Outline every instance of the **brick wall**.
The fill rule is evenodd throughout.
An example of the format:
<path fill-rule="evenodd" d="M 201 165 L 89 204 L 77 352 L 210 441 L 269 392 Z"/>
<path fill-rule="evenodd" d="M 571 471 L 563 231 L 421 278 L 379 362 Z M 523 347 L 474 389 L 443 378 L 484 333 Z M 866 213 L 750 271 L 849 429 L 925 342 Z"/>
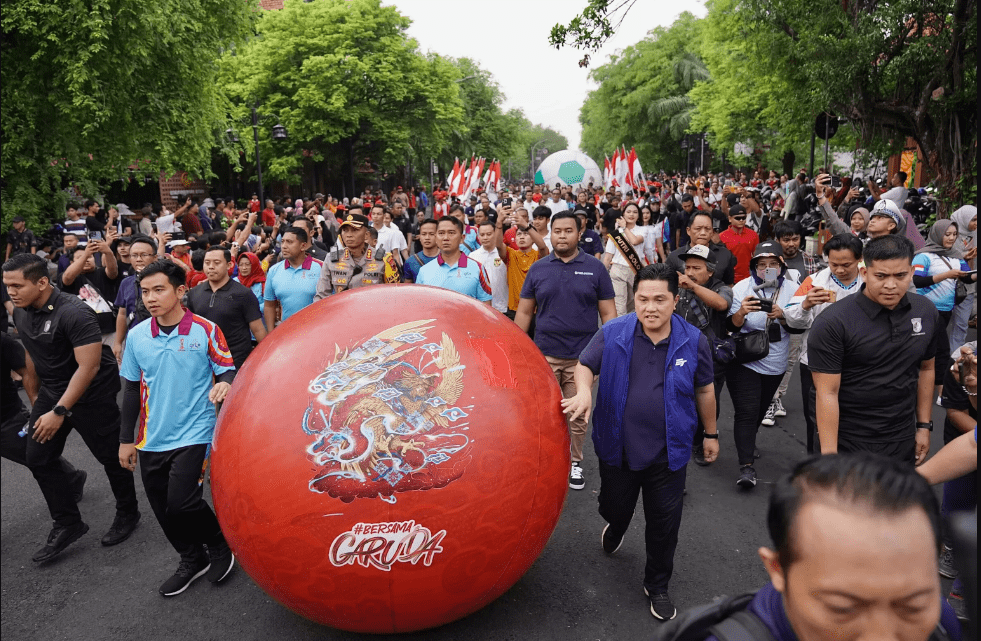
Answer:
<path fill-rule="evenodd" d="M 187 196 L 197 196 L 199 202 L 210 195 L 210 188 L 202 179 L 193 179 L 185 172 L 178 172 L 170 176 L 161 172 L 159 180 L 160 190 L 160 202 L 173 211 L 179 207 Z"/>

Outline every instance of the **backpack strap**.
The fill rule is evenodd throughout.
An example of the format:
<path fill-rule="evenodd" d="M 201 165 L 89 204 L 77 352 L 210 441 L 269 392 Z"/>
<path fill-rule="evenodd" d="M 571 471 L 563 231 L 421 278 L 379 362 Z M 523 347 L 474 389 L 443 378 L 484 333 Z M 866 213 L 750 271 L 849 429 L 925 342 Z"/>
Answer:
<path fill-rule="evenodd" d="M 755 615 L 747 610 L 741 610 L 732 613 L 729 617 L 709 628 L 710 635 L 714 635 L 719 641 L 777 641 L 763 622 Z"/>

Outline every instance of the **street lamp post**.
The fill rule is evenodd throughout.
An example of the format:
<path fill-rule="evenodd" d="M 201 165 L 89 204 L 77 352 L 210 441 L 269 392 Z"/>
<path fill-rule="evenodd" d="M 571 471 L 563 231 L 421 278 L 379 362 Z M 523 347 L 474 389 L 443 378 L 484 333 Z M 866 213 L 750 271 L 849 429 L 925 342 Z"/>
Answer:
<path fill-rule="evenodd" d="M 264 208 L 265 204 L 262 176 L 258 130 L 259 132 L 259 116 L 257 110 L 259 104 L 257 101 L 251 108 L 251 116 L 254 138 L 258 187 L 258 195 L 260 203 L 260 207 Z M 278 122 L 272 129 L 272 139 L 275 141 L 284 141 L 289 137 L 286 128 Z M 239 138 L 234 129 L 230 128 L 226 130 L 226 135 L 229 141 L 233 143 L 240 143 Z"/>
<path fill-rule="evenodd" d="M 529 169 L 530 176 L 533 183 L 534 184 L 536 152 L 535 151 L 537 146 L 546 142 L 545 138 L 533 144 L 531 148 L 530 168 Z M 547 149 L 543 149 L 544 152 L 547 153 Z"/>

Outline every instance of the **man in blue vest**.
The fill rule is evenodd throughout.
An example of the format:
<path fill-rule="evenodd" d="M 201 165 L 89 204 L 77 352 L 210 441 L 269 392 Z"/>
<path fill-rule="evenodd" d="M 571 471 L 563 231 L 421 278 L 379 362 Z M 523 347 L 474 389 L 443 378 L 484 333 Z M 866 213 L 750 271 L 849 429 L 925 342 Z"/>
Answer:
<path fill-rule="evenodd" d="M 677 612 L 667 593 L 682 514 L 686 470 L 699 417 L 703 421 L 705 436 L 702 445 L 705 458 L 709 463 L 718 457 L 719 444 L 716 424 L 713 359 L 707 338 L 697 329 L 672 312 L 678 300 L 679 274 L 668 264 L 654 264 L 639 270 L 633 284 L 635 312 L 607 322 L 581 353 L 575 371 L 576 395 L 561 402 L 571 421 L 581 414 L 588 420 L 594 376 L 600 376 L 591 437 L 599 460 L 600 477 L 599 512 L 607 522 L 602 532 L 602 545 L 607 555 L 618 551 L 634 512 L 639 494 L 643 491 L 647 557 L 644 584 L 652 615 L 659 620 L 673 619 Z"/>

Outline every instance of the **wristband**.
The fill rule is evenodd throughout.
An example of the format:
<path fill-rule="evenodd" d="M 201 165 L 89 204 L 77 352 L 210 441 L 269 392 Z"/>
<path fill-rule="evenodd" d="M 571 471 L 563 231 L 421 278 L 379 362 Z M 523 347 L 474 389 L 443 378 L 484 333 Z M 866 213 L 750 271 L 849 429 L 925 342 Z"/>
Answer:
<path fill-rule="evenodd" d="M 916 429 L 926 429 L 932 432 L 933 430 L 933 420 L 928 422 L 916 422 Z"/>
<path fill-rule="evenodd" d="M 703 433 L 703 438 L 708 439 L 718 440 L 719 438 L 719 434 L 717 433 L 711 434 L 707 433 Z"/>

